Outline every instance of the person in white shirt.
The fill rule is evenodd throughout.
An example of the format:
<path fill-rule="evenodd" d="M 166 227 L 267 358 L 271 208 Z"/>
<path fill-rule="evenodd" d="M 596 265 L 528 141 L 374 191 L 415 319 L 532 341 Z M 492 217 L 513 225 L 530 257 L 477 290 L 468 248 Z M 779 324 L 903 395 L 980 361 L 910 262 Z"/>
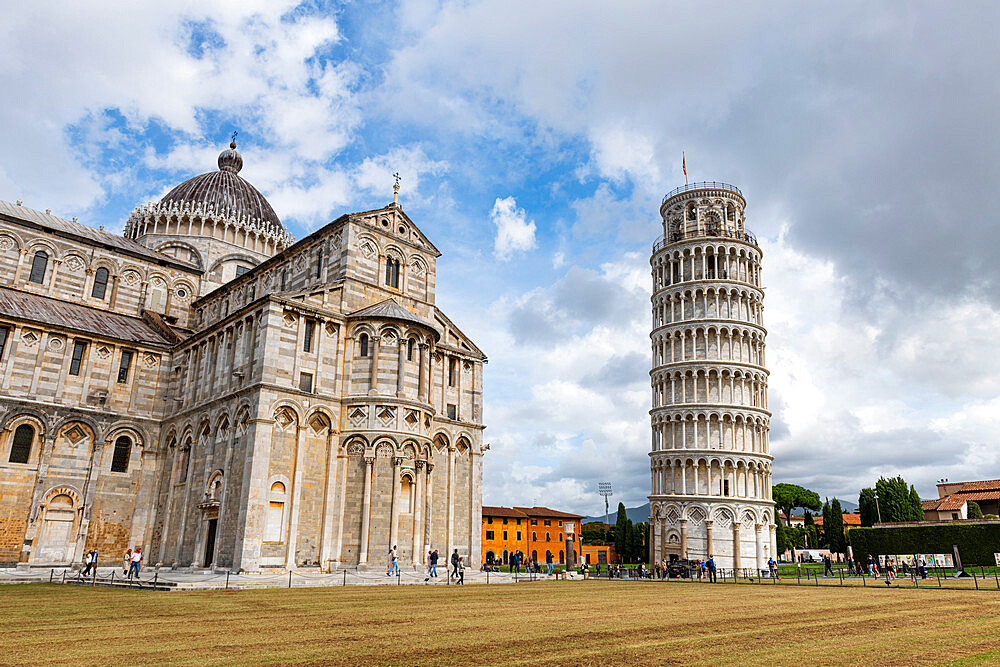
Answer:
<path fill-rule="evenodd" d="M 389 576 L 393 573 L 399 573 L 398 564 L 397 548 L 396 545 L 393 545 L 388 554 L 388 558 L 389 564 L 388 569 L 386 575 Z"/>
<path fill-rule="evenodd" d="M 137 546 L 131 554 L 130 559 L 130 565 L 128 573 L 128 578 L 131 579 L 134 572 L 136 578 L 138 578 L 143 556 L 142 558 L 141 548 Z"/>

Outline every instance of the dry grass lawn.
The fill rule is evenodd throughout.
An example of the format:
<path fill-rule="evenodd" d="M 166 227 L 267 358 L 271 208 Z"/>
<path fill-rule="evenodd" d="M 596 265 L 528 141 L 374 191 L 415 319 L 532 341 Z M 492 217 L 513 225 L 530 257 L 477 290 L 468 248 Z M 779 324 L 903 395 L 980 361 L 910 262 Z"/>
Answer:
<path fill-rule="evenodd" d="M 592 581 L 456 587 L 365 587 L 159 593 L 49 585 L 8 585 L 0 588 L 0 664 L 257 664 L 274 662 L 359 665 L 380 664 L 574 664 L 923 664 L 927 663 L 994 664 L 1000 661 L 1000 595 L 997 591 L 825 588 Z"/>

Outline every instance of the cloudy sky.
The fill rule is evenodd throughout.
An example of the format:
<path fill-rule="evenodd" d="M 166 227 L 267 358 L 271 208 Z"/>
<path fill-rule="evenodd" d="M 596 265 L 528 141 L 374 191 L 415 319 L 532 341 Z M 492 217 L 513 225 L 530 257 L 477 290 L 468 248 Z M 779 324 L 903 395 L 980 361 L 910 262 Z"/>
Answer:
<path fill-rule="evenodd" d="M 681 150 L 692 179 L 734 182 L 749 197 L 748 222 L 763 247 L 775 478 L 850 500 L 881 475 L 901 474 L 926 497 L 935 497 L 935 480 L 1000 478 L 1000 335 L 1000 94 L 999 3 L 839 3 L 827 10 L 814 3 L 474 2 L 299 4 L 282 0 L 22 3 L 4 0 L 0 40 L 0 198 L 119 231 L 134 205 L 157 198 L 181 180 L 211 169 L 235 127 L 246 164 L 241 174 L 263 191 L 293 234 L 300 236 L 343 213 L 391 202 L 392 172 L 403 175 L 402 206 L 444 253 L 438 264 L 438 304 L 490 355 L 487 369 L 485 503 L 538 504 L 596 514 L 596 482 L 613 481 L 617 500 L 640 505 L 648 492 L 650 249 L 661 229 L 657 208 L 663 193 L 682 183 Z"/>

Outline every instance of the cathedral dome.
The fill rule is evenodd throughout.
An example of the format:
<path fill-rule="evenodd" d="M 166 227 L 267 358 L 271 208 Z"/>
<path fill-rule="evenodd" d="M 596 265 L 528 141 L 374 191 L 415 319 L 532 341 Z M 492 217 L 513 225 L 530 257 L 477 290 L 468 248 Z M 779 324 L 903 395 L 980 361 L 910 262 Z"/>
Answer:
<path fill-rule="evenodd" d="M 260 192 L 248 182 L 238 175 L 243 165 L 242 157 L 236 150 L 236 143 L 231 143 L 230 148 L 222 152 L 218 158 L 219 170 L 202 174 L 185 181 L 168 192 L 160 201 L 161 206 L 177 205 L 183 208 L 186 203 L 191 209 L 213 210 L 232 218 L 262 223 L 265 227 L 276 226 L 280 228 L 281 223 L 271 206 Z"/>

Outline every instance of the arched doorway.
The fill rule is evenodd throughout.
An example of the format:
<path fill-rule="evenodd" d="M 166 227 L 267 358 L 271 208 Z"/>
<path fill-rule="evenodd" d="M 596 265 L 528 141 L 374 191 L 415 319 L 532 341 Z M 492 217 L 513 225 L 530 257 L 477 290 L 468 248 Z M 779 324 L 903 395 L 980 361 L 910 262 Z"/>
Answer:
<path fill-rule="evenodd" d="M 34 560 L 46 563 L 65 563 L 72 560 L 74 543 L 73 530 L 76 515 L 73 497 L 64 493 L 55 496 L 46 503 L 44 516 L 38 541 L 38 547 L 34 555 Z"/>
<path fill-rule="evenodd" d="M 492 565 L 496 559 L 496 557 L 493 551 L 490 550 L 486 552 L 485 559 L 486 564 Z"/>

